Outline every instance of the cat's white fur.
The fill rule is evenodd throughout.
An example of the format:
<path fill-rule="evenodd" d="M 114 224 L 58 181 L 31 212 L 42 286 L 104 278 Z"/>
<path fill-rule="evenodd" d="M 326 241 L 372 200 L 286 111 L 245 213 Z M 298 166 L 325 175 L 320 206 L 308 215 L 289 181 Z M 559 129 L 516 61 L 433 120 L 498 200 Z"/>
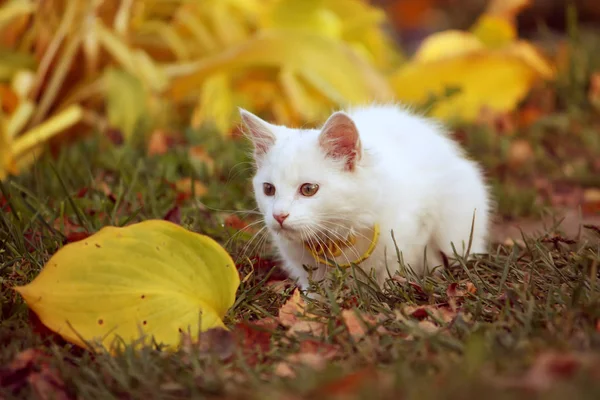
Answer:
<path fill-rule="evenodd" d="M 318 280 L 324 278 L 328 267 L 317 263 L 303 245 L 304 240 L 315 241 L 327 233 L 331 237 L 345 237 L 353 231 L 358 239 L 355 247 L 346 250 L 335 261 L 342 263 L 355 260 L 366 250 L 371 239 L 374 225 L 379 223 L 381 234 L 374 253 L 359 266 L 369 273 L 372 268 L 379 283 L 399 269 L 396 245 L 405 264 L 419 274 L 442 264 L 440 250 L 451 258 L 454 254 L 451 242 L 458 253 L 464 253 L 468 245 L 474 215 L 474 227 L 470 253 L 485 253 L 490 207 L 490 198 L 480 170 L 476 163 L 466 158 L 457 143 L 449 138 L 440 124 L 415 114 L 397 105 L 372 105 L 335 113 L 328 120 L 330 133 L 318 129 L 296 129 L 270 124 L 244 110 L 240 112 L 247 131 L 254 144 L 256 169 L 253 183 L 257 204 L 288 273 L 305 290 L 309 285 L 309 275 L 303 265 L 315 267 L 312 278 Z M 338 139 L 349 139 L 347 120 L 353 121 L 359 137 L 355 145 L 356 154 L 350 154 L 347 140 L 337 153 L 330 150 L 339 144 Z M 304 197 L 298 191 L 303 183 L 316 183 L 320 188 L 313 197 Z M 267 196 L 262 192 L 265 181 L 275 186 L 275 196 Z M 272 216 L 278 213 L 289 213 L 282 226 Z M 332 132 L 335 137 L 329 141 L 319 139 Z"/>

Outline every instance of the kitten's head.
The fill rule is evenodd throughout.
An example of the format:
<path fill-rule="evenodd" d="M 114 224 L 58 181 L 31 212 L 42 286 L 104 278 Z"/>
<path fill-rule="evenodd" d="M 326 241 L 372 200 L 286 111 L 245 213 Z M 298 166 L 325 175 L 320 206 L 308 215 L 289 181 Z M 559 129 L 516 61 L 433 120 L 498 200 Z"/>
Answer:
<path fill-rule="evenodd" d="M 239 110 L 247 132 L 254 145 L 254 156 L 256 171 L 253 181 L 256 200 L 268 228 L 286 239 L 294 241 L 305 241 L 312 237 L 323 236 L 335 237 L 336 232 L 341 232 L 353 225 L 357 215 L 364 213 L 364 190 L 359 181 L 363 154 L 359 133 L 351 117 L 342 112 L 333 113 L 320 130 L 308 129 L 293 129 L 267 123 L 256 116 L 244 110 Z"/>

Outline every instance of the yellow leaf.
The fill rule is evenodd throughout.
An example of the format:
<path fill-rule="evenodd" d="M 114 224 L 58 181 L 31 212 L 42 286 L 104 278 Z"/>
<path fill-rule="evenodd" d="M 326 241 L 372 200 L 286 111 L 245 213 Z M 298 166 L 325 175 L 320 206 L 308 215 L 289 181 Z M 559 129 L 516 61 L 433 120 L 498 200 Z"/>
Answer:
<path fill-rule="evenodd" d="M 487 47 L 494 48 L 499 48 L 510 43 L 517 38 L 517 33 L 515 25 L 516 15 L 524 8 L 530 5 L 530 0 L 491 0 L 488 4 L 486 11 L 480 16 L 471 29 L 471 32 L 483 42 Z"/>
<path fill-rule="evenodd" d="M 131 140 L 138 129 L 143 128 L 140 124 L 147 123 L 147 109 L 146 105 L 147 93 L 139 79 L 124 70 L 120 70 L 109 67 L 105 72 L 104 80 L 106 93 L 106 103 L 108 119 L 111 125 L 120 129 L 126 140 Z"/>
<path fill-rule="evenodd" d="M 455 30 L 448 30 L 430 35 L 424 40 L 415 53 L 411 62 L 426 62 L 435 61 L 447 58 L 460 56 L 474 51 L 483 49 L 485 45 L 475 36 L 467 32 Z"/>
<path fill-rule="evenodd" d="M 270 7 L 262 22 L 262 27 L 268 29 L 272 28 L 279 29 L 297 29 L 315 33 L 333 38 L 340 38 L 342 31 L 342 22 L 336 14 L 324 7 L 325 0 L 282 0 L 275 3 L 273 7 Z"/>
<path fill-rule="evenodd" d="M 487 15 L 482 15 L 471 29 L 471 32 L 486 46 L 492 48 L 499 48 L 515 40 L 517 36 L 516 28 L 511 23 L 504 19 Z"/>
<path fill-rule="evenodd" d="M 326 96 L 339 104 L 351 104 L 369 101 L 382 101 L 391 100 L 393 96 L 388 84 L 382 75 L 373 67 L 360 57 L 346 44 L 307 32 L 269 30 L 256 35 L 240 44 L 189 66 L 195 72 L 176 78 L 173 83 L 172 93 L 176 99 L 186 96 L 197 91 L 199 86 L 212 74 L 218 71 L 223 73 L 250 67 L 267 67 L 288 68 L 298 71 L 298 74 Z"/>
<path fill-rule="evenodd" d="M 280 83 L 293 107 L 300 115 L 304 121 L 314 121 L 325 111 L 322 103 L 318 101 L 309 94 L 307 89 L 298 78 L 296 72 L 285 69 L 280 72 L 279 77 Z"/>
<path fill-rule="evenodd" d="M 13 140 L 12 151 L 15 157 L 18 158 L 35 147 L 45 142 L 57 134 L 80 121 L 84 115 L 81 106 L 75 105 L 69 107 L 50 118 L 41 124 L 29 130 L 22 135 Z"/>
<path fill-rule="evenodd" d="M 214 123 L 217 128 L 221 133 L 225 134 L 230 126 L 235 110 L 235 105 L 232 96 L 232 91 L 230 85 L 230 78 L 224 73 L 217 73 L 207 78 L 200 92 L 199 101 L 197 106 L 193 113 L 192 120 L 192 126 L 197 128 L 208 122 Z"/>
<path fill-rule="evenodd" d="M 80 346 L 99 341 L 107 349 L 120 338 L 127 344 L 135 344 L 143 334 L 174 350 L 180 343 L 180 332 L 196 333 L 216 327 L 224 327 L 222 319 L 234 302 L 239 279 L 233 260 L 219 244 L 209 237 L 191 232 L 170 222 L 159 220 L 151 220 L 120 228 L 107 226 L 88 238 L 66 245 L 49 260 L 39 275 L 30 284 L 15 288 L 44 324 L 67 340 Z"/>
<path fill-rule="evenodd" d="M 461 92 L 435 103 L 431 112 L 432 116 L 444 119 L 460 119 L 470 121 L 476 119 L 481 109 L 486 107 L 499 112 L 512 110 L 526 94 L 535 80 L 540 77 L 537 71 L 519 56 L 508 52 L 496 51 L 478 51 L 463 55 L 426 63 L 409 63 L 394 74 L 391 79 L 399 99 L 411 103 L 424 103 L 431 96 L 442 96 L 448 88 L 458 88 Z"/>
<path fill-rule="evenodd" d="M 100 21 L 96 20 L 94 27 L 99 42 L 112 57 L 128 72 L 144 80 L 144 84 L 148 86 L 151 90 L 161 91 L 167 86 L 168 82 L 167 77 L 163 70 L 154 64 L 152 60 L 145 51 L 138 49 L 133 49 L 120 38 L 103 25 Z"/>

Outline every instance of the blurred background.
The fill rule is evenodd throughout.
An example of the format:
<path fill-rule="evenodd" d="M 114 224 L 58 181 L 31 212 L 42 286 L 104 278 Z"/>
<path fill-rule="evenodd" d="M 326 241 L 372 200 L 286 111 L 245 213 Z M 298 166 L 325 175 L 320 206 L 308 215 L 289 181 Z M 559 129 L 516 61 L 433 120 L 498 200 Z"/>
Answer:
<path fill-rule="evenodd" d="M 600 2 L 591 0 L 163 0 L 1 0 L 0 5 L 0 179 L 27 174 L 40 157 L 54 157 L 89 136 L 100 137 L 111 146 L 138 146 L 148 157 L 164 155 L 175 147 L 186 147 L 192 162 L 210 166 L 195 172 L 197 180 L 207 182 L 224 164 L 219 161 L 223 156 L 202 141 L 213 139 L 231 143 L 239 142 L 237 107 L 242 107 L 278 124 L 317 126 L 336 108 L 369 102 L 397 101 L 445 122 L 473 156 L 484 164 L 499 203 L 500 214 L 507 218 L 531 215 L 542 205 L 573 208 L 583 206 L 585 215 L 597 215 L 600 208 L 600 139 L 599 128 L 600 89 L 599 36 Z"/>

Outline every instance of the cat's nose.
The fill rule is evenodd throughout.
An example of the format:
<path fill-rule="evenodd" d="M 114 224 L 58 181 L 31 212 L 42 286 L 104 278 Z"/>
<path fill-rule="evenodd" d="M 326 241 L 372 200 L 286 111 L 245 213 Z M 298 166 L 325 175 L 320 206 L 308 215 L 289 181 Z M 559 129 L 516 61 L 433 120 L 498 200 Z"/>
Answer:
<path fill-rule="evenodd" d="M 273 214 L 274 219 L 279 223 L 281 227 L 283 227 L 283 223 L 285 220 L 289 215 L 289 213 L 281 213 L 277 214 Z"/>

